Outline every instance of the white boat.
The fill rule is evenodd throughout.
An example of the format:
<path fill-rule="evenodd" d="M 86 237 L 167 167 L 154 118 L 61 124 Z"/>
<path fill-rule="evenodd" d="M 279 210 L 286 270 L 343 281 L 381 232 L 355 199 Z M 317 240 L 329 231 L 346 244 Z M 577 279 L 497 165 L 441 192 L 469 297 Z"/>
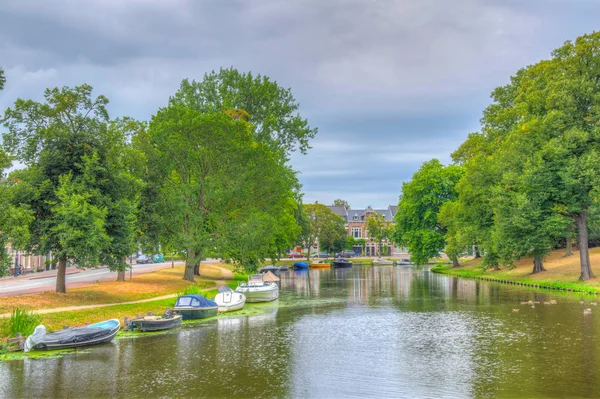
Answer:
<path fill-rule="evenodd" d="M 216 296 L 214 301 L 218 304 L 218 312 L 226 312 L 238 310 L 243 308 L 246 301 L 246 297 L 243 293 L 235 292 L 229 287 L 224 285 L 218 288 L 219 293 Z"/>
<path fill-rule="evenodd" d="M 279 295 L 279 288 L 276 282 L 265 282 L 262 274 L 257 274 L 249 276 L 248 283 L 240 285 L 236 288 L 235 292 L 243 294 L 246 296 L 246 301 L 250 303 L 253 302 L 266 302 L 276 300 Z"/>
<path fill-rule="evenodd" d="M 393 265 L 393 261 L 381 258 L 377 258 L 373 260 L 372 264 L 375 265 Z"/>

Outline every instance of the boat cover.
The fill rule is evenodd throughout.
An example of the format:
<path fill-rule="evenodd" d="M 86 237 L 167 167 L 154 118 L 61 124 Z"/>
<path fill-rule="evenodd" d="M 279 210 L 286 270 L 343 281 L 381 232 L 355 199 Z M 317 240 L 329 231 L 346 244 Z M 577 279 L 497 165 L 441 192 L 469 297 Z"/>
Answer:
<path fill-rule="evenodd" d="M 218 290 L 219 293 L 231 292 L 235 291 L 233 289 L 226 285 L 223 285 L 219 287 Z"/>
<path fill-rule="evenodd" d="M 217 304 L 213 301 L 207 299 L 200 295 L 196 294 L 191 294 L 185 295 L 179 297 L 175 306 L 182 306 L 198 308 L 217 307 Z"/>
<path fill-rule="evenodd" d="M 112 330 L 110 329 L 98 327 L 76 327 L 58 331 L 48 334 L 44 337 L 44 341 L 55 341 L 62 344 L 82 342 L 112 334 Z"/>

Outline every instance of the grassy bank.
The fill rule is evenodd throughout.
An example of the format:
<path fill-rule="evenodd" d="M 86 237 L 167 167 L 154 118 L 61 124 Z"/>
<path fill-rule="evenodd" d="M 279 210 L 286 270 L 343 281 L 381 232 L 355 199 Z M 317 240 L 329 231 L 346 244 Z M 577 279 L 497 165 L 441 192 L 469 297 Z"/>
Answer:
<path fill-rule="evenodd" d="M 481 270 L 482 259 L 475 259 L 462 263 L 460 267 L 454 268 L 450 265 L 440 265 L 432 268 L 432 272 L 466 278 L 479 279 L 496 282 L 557 290 L 561 290 L 593 294 L 600 293 L 600 279 L 594 278 L 585 282 L 578 280 L 580 273 L 579 252 L 575 250 L 572 256 L 564 257 L 564 250 L 554 250 L 544 260 L 544 266 L 547 271 L 532 275 L 533 259 L 529 258 L 523 259 L 516 263 L 514 269 L 501 268 L 500 270 Z M 589 251 L 593 271 L 600 276 L 600 268 L 596 265 L 600 265 L 600 248 L 594 248 Z"/>

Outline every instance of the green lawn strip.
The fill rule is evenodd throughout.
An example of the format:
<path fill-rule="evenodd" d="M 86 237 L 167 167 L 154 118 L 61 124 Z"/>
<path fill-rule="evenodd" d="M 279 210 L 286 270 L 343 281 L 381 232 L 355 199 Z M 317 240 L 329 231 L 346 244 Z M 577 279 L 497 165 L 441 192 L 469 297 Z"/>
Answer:
<path fill-rule="evenodd" d="M 470 269 L 454 268 L 451 266 L 439 265 L 431 268 L 431 271 L 435 273 L 467 278 L 478 279 L 489 281 L 511 284 L 515 284 L 539 288 L 543 288 L 593 294 L 600 293 L 600 287 L 590 286 L 588 282 L 580 281 L 572 281 L 568 282 L 560 281 L 542 281 L 529 278 L 516 277 L 508 273 L 494 272 L 493 277 L 481 269 Z"/>

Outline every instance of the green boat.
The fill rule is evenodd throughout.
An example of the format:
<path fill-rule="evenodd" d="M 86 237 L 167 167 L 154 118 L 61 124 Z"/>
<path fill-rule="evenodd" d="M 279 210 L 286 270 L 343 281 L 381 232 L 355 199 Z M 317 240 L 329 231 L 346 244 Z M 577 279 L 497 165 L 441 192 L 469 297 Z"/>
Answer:
<path fill-rule="evenodd" d="M 200 295 L 194 294 L 186 295 L 178 297 L 176 304 L 173 309 L 173 311 L 182 316 L 183 320 L 199 319 L 214 316 L 216 316 L 218 311 L 218 305 L 213 301 L 207 299 Z"/>

